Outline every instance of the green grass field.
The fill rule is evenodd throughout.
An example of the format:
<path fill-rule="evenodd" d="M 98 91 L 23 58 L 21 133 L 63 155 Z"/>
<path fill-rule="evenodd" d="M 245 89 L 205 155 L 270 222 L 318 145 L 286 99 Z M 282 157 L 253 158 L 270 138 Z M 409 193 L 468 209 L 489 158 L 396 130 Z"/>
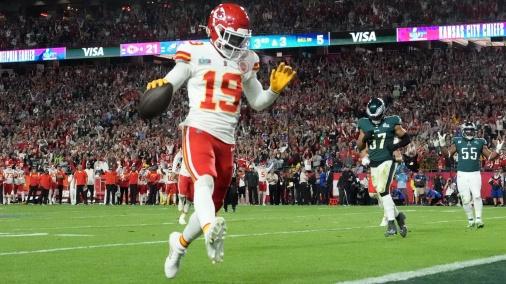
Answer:
<path fill-rule="evenodd" d="M 383 236 L 384 228 L 378 226 L 383 212 L 377 207 L 300 207 L 296 206 L 274 207 L 257 207 L 243 206 L 235 213 L 220 213 L 228 222 L 228 234 L 225 246 L 225 262 L 215 266 L 207 259 L 202 238 L 195 241 L 184 258 L 180 273 L 173 283 L 333 283 L 419 269 L 441 264 L 506 254 L 506 208 L 486 207 L 484 212 L 485 228 L 481 230 L 467 229 L 463 210 L 458 207 L 404 207 L 410 232 L 407 238 L 396 237 L 387 239 Z M 163 264 L 168 251 L 166 240 L 171 231 L 183 229 L 176 223 L 177 213 L 175 207 L 107 207 L 99 205 L 87 206 L 15 206 L 0 206 L 0 283 L 164 283 Z M 463 273 L 453 273 L 431 276 L 431 282 L 458 282 Z M 503 262 L 499 265 L 486 265 L 478 270 L 505 274 L 506 268 Z M 503 278 L 479 278 L 479 283 L 501 283 Z M 425 283 L 424 278 L 411 279 L 410 283 Z M 476 269 L 465 269 L 476 277 Z"/>

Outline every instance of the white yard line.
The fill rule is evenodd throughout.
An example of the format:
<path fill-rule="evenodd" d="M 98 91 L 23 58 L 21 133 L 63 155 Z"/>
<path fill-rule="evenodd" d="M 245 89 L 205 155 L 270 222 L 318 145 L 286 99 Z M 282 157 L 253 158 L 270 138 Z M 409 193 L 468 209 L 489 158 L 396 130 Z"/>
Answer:
<path fill-rule="evenodd" d="M 49 227 L 27 228 L 21 228 L 11 229 L 14 231 L 39 230 L 48 230 L 71 229 L 78 229 L 101 228 L 113 228 L 126 227 L 149 226 L 172 225 L 179 224 L 176 222 L 163 222 L 161 223 L 148 223 L 134 224 L 136 223 L 128 224 L 104 225 L 90 225 L 76 226 L 54 227 Z M 315 217 L 313 218 L 322 217 L 335 216 L 335 214 L 326 214 L 324 215 L 317 215 L 319 216 L 311 215 L 305 215 L 291 216 L 283 218 L 272 217 L 254 218 L 227 218 L 227 222 L 238 222 L 260 220 L 264 221 L 267 220 L 277 220 L 299 218 L 308 218 Z M 347 215 L 346 213 L 342 215 Z"/>
<path fill-rule="evenodd" d="M 460 219 L 456 220 L 444 220 L 428 222 L 422 223 L 425 224 L 438 224 L 442 223 L 459 222 L 464 222 L 465 224 L 465 220 L 463 219 Z M 500 219 L 506 219 L 506 216 L 497 216 L 493 217 L 485 217 L 484 219 L 485 225 L 488 218 L 488 220 L 493 219 L 493 220 Z"/>
<path fill-rule="evenodd" d="M 65 237 L 92 237 L 95 235 L 83 234 L 52 234 L 52 236 Z"/>
<path fill-rule="evenodd" d="M 151 223 L 131 224 L 127 224 L 105 225 L 91 225 L 77 226 L 55 227 L 30 228 L 23 228 L 13 229 L 13 231 L 39 230 L 50 230 L 71 229 L 79 229 L 100 228 L 109 228 L 130 227 L 135 227 L 152 226 L 169 225 L 178 224 L 174 222 L 165 222 L 163 223 Z"/>
<path fill-rule="evenodd" d="M 68 237 L 91 237 L 95 235 L 85 234 L 70 234 L 66 233 L 54 234 L 50 234 L 45 232 L 41 233 L 2 233 L 4 232 L 0 233 L 0 238 L 5 237 L 30 237 L 49 236 Z"/>
<path fill-rule="evenodd" d="M 47 233 L 12 233 L 10 234 L 0 234 L 0 238 L 5 237 L 27 237 L 42 236 L 46 236 L 49 234 Z"/>
<path fill-rule="evenodd" d="M 417 270 L 389 274 L 377 277 L 366 278 L 352 281 L 340 282 L 337 283 L 344 284 L 363 284 L 384 283 L 396 281 L 400 281 L 447 272 L 453 271 L 465 268 L 470 267 L 488 264 L 506 260 L 506 254 L 466 261 L 456 262 L 429 267 Z"/>
<path fill-rule="evenodd" d="M 95 245 L 81 246 L 71 247 L 57 248 L 37 250 L 25 251 L 0 252 L 0 256 L 17 255 L 29 254 L 46 253 L 56 252 L 61 251 L 65 251 L 87 249 L 103 248 L 114 247 L 131 246 L 140 245 L 150 245 L 155 244 L 166 243 L 168 240 L 163 240 L 159 241 L 149 241 L 126 243 L 119 243 L 105 244 Z M 253 237 L 258 236 L 274 235 L 295 234 L 307 233 L 331 231 L 344 231 L 356 229 L 361 229 L 376 228 L 379 226 L 365 226 L 363 227 L 356 227 L 334 228 L 317 229 L 305 230 L 283 231 L 273 232 L 257 233 L 249 234 L 242 234 L 228 235 L 227 238 Z"/>
<path fill-rule="evenodd" d="M 144 245 L 157 244 L 167 242 L 166 240 L 164 241 L 151 241 L 131 243 L 118 243 L 98 245 L 79 246 L 75 247 L 69 247 L 57 248 L 37 250 L 27 251 L 20 251 L 6 252 L 0 253 L 0 256 L 15 255 L 33 254 L 42 253 L 47 253 L 63 251 L 77 250 L 86 249 L 103 248 L 112 247 L 133 246 L 138 245 Z"/>

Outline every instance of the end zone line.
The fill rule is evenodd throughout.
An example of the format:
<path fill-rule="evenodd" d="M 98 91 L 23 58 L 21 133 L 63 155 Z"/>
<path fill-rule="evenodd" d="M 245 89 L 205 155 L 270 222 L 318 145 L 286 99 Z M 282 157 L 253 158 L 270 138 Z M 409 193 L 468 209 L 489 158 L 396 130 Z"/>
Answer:
<path fill-rule="evenodd" d="M 465 268 L 493 263 L 506 260 L 506 254 L 485 258 L 477 259 L 466 261 L 449 263 L 425 268 L 422 269 L 404 272 L 393 273 L 377 277 L 366 278 L 352 281 L 338 282 L 338 284 L 363 284 L 384 283 L 396 281 L 400 281 L 447 272 L 453 271 Z"/>

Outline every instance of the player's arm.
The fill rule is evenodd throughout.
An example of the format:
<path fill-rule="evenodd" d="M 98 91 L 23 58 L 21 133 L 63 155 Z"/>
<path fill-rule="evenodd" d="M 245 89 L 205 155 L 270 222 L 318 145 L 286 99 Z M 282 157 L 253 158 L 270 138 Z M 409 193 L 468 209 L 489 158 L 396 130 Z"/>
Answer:
<path fill-rule="evenodd" d="M 191 66 L 189 63 L 182 61 L 178 61 L 174 67 L 164 78 L 158 79 L 152 81 L 147 84 L 146 89 L 148 90 L 168 85 L 169 89 L 170 87 L 171 92 L 167 92 L 172 95 L 175 92 L 182 86 L 184 82 L 190 78 L 191 74 Z"/>
<path fill-rule="evenodd" d="M 497 140 L 496 147 L 495 151 L 491 151 L 486 145 L 483 146 L 482 153 L 488 160 L 494 160 L 499 157 L 499 154 L 502 149 L 504 142 L 499 140 Z"/>
<path fill-rule="evenodd" d="M 366 147 L 359 152 L 359 156 L 361 160 L 361 164 L 364 166 L 368 166 L 370 164 L 370 160 L 368 156 L 368 151 Z"/>
<path fill-rule="evenodd" d="M 182 150 L 181 150 L 177 152 L 173 159 L 172 167 L 172 171 L 175 172 L 179 163 L 179 162 L 182 158 Z M 183 163 L 183 161 L 180 162 Z M 182 168 L 182 163 L 181 166 Z"/>
<path fill-rule="evenodd" d="M 169 90 L 165 93 L 169 100 L 175 92 L 190 78 L 192 73 L 191 54 L 191 48 L 184 44 L 179 46 L 174 57 L 176 64 L 172 70 L 163 78 L 154 80 L 148 83 L 146 89 L 149 90 L 160 87 L 165 86 Z"/>
<path fill-rule="evenodd" d="M 443 155 L 447 155 L 449 157 L 453 157 L 454 155 L 457 151 L 456 147 L 454 143 L 451 144 L 449 148 L 446 145 L 446 139 L 445 141 L 446 134 L 441 135 L 441 133 L 439 132 L 437 133 L 438 137 L 438 142 L 440 149 L 440 150 Z"/>
<path fill-rule="evenodd" d="M 274 163 L 270 163 L 272 164 L 266 169 L 266 172 L 270 172 L 273 168 L 274 167 Z"/>
<path fill-rule="evenodd" d="M 359 138 L 358 136 L 357 142 L 357 146 L 359 151 L 361 152 L 365 150 L 367 145 L 367 142 L 372 138 L 372 134 L 370 133 L 366 133 L 361 129 L 360 128 Z"/>
<path fill-rule="evenodd" d="M 261 111 L 272 105 L 279 95 L 293 79 L 297 73 L 289 66 L 285 66 L 282 62 L 277 68 L 272 70 L 270 77 L 270 87 L 268 90 L 264 90 L 255 73 L 247 80 L 243 81 L 243 91 L 250 106 L 257 111 Z"/>
<path fill-rule="evenodd" d="M 393 145 L 393 149 L 394 151 L 406 146 L 411 142 L 411 139 L 409 135 L 403 127 L 399 124 L 396 124 L 394 128 L 394 133 L 397 138 L 399 138 L 399 142 Z"/>

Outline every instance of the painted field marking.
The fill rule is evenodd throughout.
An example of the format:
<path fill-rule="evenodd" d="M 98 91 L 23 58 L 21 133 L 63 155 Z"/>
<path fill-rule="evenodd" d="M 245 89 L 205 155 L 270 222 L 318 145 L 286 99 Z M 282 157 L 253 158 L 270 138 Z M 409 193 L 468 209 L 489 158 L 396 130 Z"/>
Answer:
<path fill-rule="evenodd" d="M 66 237 L 92 237 L 95 235 L 85 234 L 51 234 L 51 236 Z"/>
<path fill-rule="evenodd" d="M 0 238 L 5 237 L 27 237 L 42 236 L 46 236 L 49 234 L 47 233 L 15 233 L 11 234 L 2 234 L 1 233 Z"/>
<path fill-rule="evenodd" d="M 126 246 L 145 245 L 158 244 L 167 242 L 167 240 L 162 240 L 160 241 L 149 241 L 126 243 L 118 243 L 95 245 L 81 246 L 71 247 L 57 248 L 37 250 L 25 251 L 0 252 L 0 256 L 17 255 L 55 252 L 85 249 L 116 247 Z M 295 234 L 306 233 L 332 231 L 344 231 L 356 229 L 360 229 L 377 228 L 377 226 L 366 226 L 364 227 L 356 227 L 334 228 L 303 230 L 286 231 L 270 232 L 247 234 L 243 234 L 227 235 L 227 238 L 231 238 L 250 237 L 272 235 Z M 199 240 L 203 240 L 203 238 L 199 238 Z"/>
<path fill-rule="evenodd" d="M 471 260 L 438 265 L 417 270 L 403 272 L 393 273 L 377 277 L 373 277 L 350 281 L 338 282 L 340 284 L 365 284 L 384 283 L 396 281 L 400 281 L 447 272 L 453 271 L 465 268 L 493 263 L 506 260 L 506 254 L 484 258 Z"/>

